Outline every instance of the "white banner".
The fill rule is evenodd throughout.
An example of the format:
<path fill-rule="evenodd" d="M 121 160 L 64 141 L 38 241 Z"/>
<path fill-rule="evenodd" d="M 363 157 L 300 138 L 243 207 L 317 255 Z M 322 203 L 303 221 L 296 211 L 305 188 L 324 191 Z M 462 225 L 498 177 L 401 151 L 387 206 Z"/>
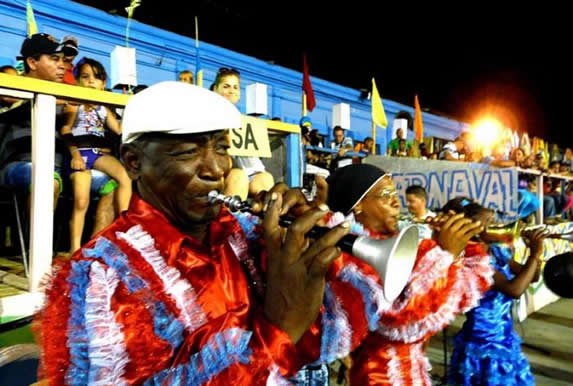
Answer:
<path fill-rule="evenodd" d="M 518 200 L 518 174 L 516 168 L 495 168 L 485 164 L 465 162 L 457 162 L 381 156 L 370 156 L 363 159 L 363 162 L 375 165 L 392 174 L 393 178 L 398 190 L 403 210 L 406 206 L 405 191 L 408 186 L 415 185 L 422 185 L 428 193 L 428 209 L 439 209 L 450 199 L 461 196 L 466 196 L 476 200 L 486 207 L 503 213 L 504 218 L 508 220 L 517 218 Z"/>

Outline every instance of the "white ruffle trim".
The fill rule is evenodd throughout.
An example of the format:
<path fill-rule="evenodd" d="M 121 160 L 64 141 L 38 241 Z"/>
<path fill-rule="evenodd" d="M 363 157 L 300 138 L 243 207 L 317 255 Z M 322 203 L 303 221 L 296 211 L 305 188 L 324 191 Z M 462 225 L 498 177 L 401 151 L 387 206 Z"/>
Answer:
<path fill-rule="evenodd" d="M 101 263 L 95 261 L 91 265 L 89 277 L 90 279 L 86 293 L 85 313 L 86 329 L 89 340 L 89 356 L 90 360 L 89 385 L 124 385 L 128 384 L 123 378 L 125 366 L 129 360 L 124 341 L 124 336 L 120 326 L 116 321 L 114 313 L 111 309 L 111 299 L 119 281 L 116 271 L 111 268 L 105 269 Z"/>
<path fill-rule="evenodd" d="M 123 239 L 132 247 L 139 252 L 144 259 L 151 265 L 154 271 L 159 277 L 163 284 L 166 292 L 175 302 L 180 312 L 179 319 L 190 333 L 201 326 L 206 323 L 207 318 L 197 301 L 196 291 L 188 281 L 181 276 L 180 272 L 176 269 L 167 265 L 164 258 L 161 254 L 155 247 L 155 241 L 151 235 L 144 231 L 140 225 L 135 225 L 126 232 L 117 232 L 116 235 L 119 239 Z"/>
<path fill-rule="evenodd" d="M 483 294 L 477 285 L 479 280 L 490 279 L 493 271 L 489 265 L 487 257 L 483 256 L 469 256 L 464 258 L 459 262 L 463 265 L 456 270 L 454 276 L 451 280 L 455 281 L 451 287 L 446 302 L 440 306 L 436 312 L 427 315 L 419 320 L 397 326 L 389 326 L 384 324 L 384 315 L 381 316 L 378 333 L 390 340 L 408 343 L 416 342 L 426 336 L 437 333 L 454 320 L 457 315 L 477 305 Z M 417 296 L 424 296 L 421 292 L 413 291 L 407 294 L 409 300 Z M 452 255 L 438 248 L 441 254 L 436 253 L 436 257 L 440 255 L 444 257 Z M 398 314 L 400 310 L 393 307 L 388 313 Z M 448 275 L 448 269 L 441 274 Z"/>

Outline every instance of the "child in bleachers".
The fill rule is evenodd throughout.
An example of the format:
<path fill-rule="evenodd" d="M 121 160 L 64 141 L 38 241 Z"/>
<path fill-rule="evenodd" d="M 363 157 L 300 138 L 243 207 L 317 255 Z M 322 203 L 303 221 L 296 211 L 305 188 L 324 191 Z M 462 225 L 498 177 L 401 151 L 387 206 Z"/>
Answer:
<path fill-rule="evenodd" d="M 71 164 L 71 179 L 74 197 L 74 206 L 70 223 L 70 244 L 72 252 L 80 248 L 86 213 L 90 199 L 91 169 L 99 170 L 107 174 L 116 181 L 119 185 L 116 191 L 116 209 L 120 212 L 127 209 L 131 195 L 131 182 L 124 167 L 116 157 L 112 154 L 110 141 L 106 137 L 106 131 L 110 130 L 117 134 L 121 133 L 120 124 L 113 112 L 105 106 L 101 105 L 82 104 L 78 105 L 68 104 L 65 108 L 65 122 L 61 129 L 61 133 L 67 144 L 72 157 Z M 75 67 L 74 72 L 78 85 L 101 90 L 105 88 L 107 77 L 106 71 L 101 63 L 93 59 L 83 58 Z"/>

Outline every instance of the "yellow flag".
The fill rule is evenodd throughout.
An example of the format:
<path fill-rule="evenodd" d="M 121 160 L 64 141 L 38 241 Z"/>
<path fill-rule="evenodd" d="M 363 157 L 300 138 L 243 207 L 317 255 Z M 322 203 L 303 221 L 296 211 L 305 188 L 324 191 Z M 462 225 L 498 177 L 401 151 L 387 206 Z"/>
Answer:
<path fill-rule="evenodd" d="M 372 78 L 372 96 L 371 100 L 372 110 L 372 121 L 376 124 L 383 128 L 387 127 L 388 123 L 384 109 L 383 104 L 376 86 L 375 80 L 376 79 Z"/>
<path fill-rule="evenodd" d="M 38 33 L 38 30 L 34 15 L 33 9 L 30 0 L 28 0 L 26 6 L 27 31 L 28 37 Z"/>

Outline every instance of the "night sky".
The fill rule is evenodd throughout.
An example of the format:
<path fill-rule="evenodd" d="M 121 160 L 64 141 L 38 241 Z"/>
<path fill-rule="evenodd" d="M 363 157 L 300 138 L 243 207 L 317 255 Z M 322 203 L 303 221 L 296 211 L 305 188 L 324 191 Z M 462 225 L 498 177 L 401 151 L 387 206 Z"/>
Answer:
<path fill-rule="evenodd" d="M 573 32 L 564 3 L 558 5 L 536 2 L 526 7 L 524 3 L 504 4 L 500 2 L 462 2 L 452 6 L 403 2 L 399 5 L 382 2 L 353 0 L 337 8 L 334 2 L 290 0 L 285 1 L 194 0 L 177 7 L 174 2 L 142 0 L 142 5 L 133 13 L 136 20 L 194 38 L 194 17 L 199 16 L 200 40 L 299 71 L 302 71 L 302 53 L 306 50 L 311 75 L 356 89 L 370 89 L 370 78 L 374 76 L 383 100 L 388 99 L 412 106 L 417 93 L 423 110 L 471 123 L 481 114 L 490 113 L 496 116 L 507 126 L 567 146 L 573 145 L 569 128 L 572 113 L 570 91 L 573 84 L 573 61 L 570 51 Z M 128 0 L 83 0 L 79 2 L 124 16 Z"/>

